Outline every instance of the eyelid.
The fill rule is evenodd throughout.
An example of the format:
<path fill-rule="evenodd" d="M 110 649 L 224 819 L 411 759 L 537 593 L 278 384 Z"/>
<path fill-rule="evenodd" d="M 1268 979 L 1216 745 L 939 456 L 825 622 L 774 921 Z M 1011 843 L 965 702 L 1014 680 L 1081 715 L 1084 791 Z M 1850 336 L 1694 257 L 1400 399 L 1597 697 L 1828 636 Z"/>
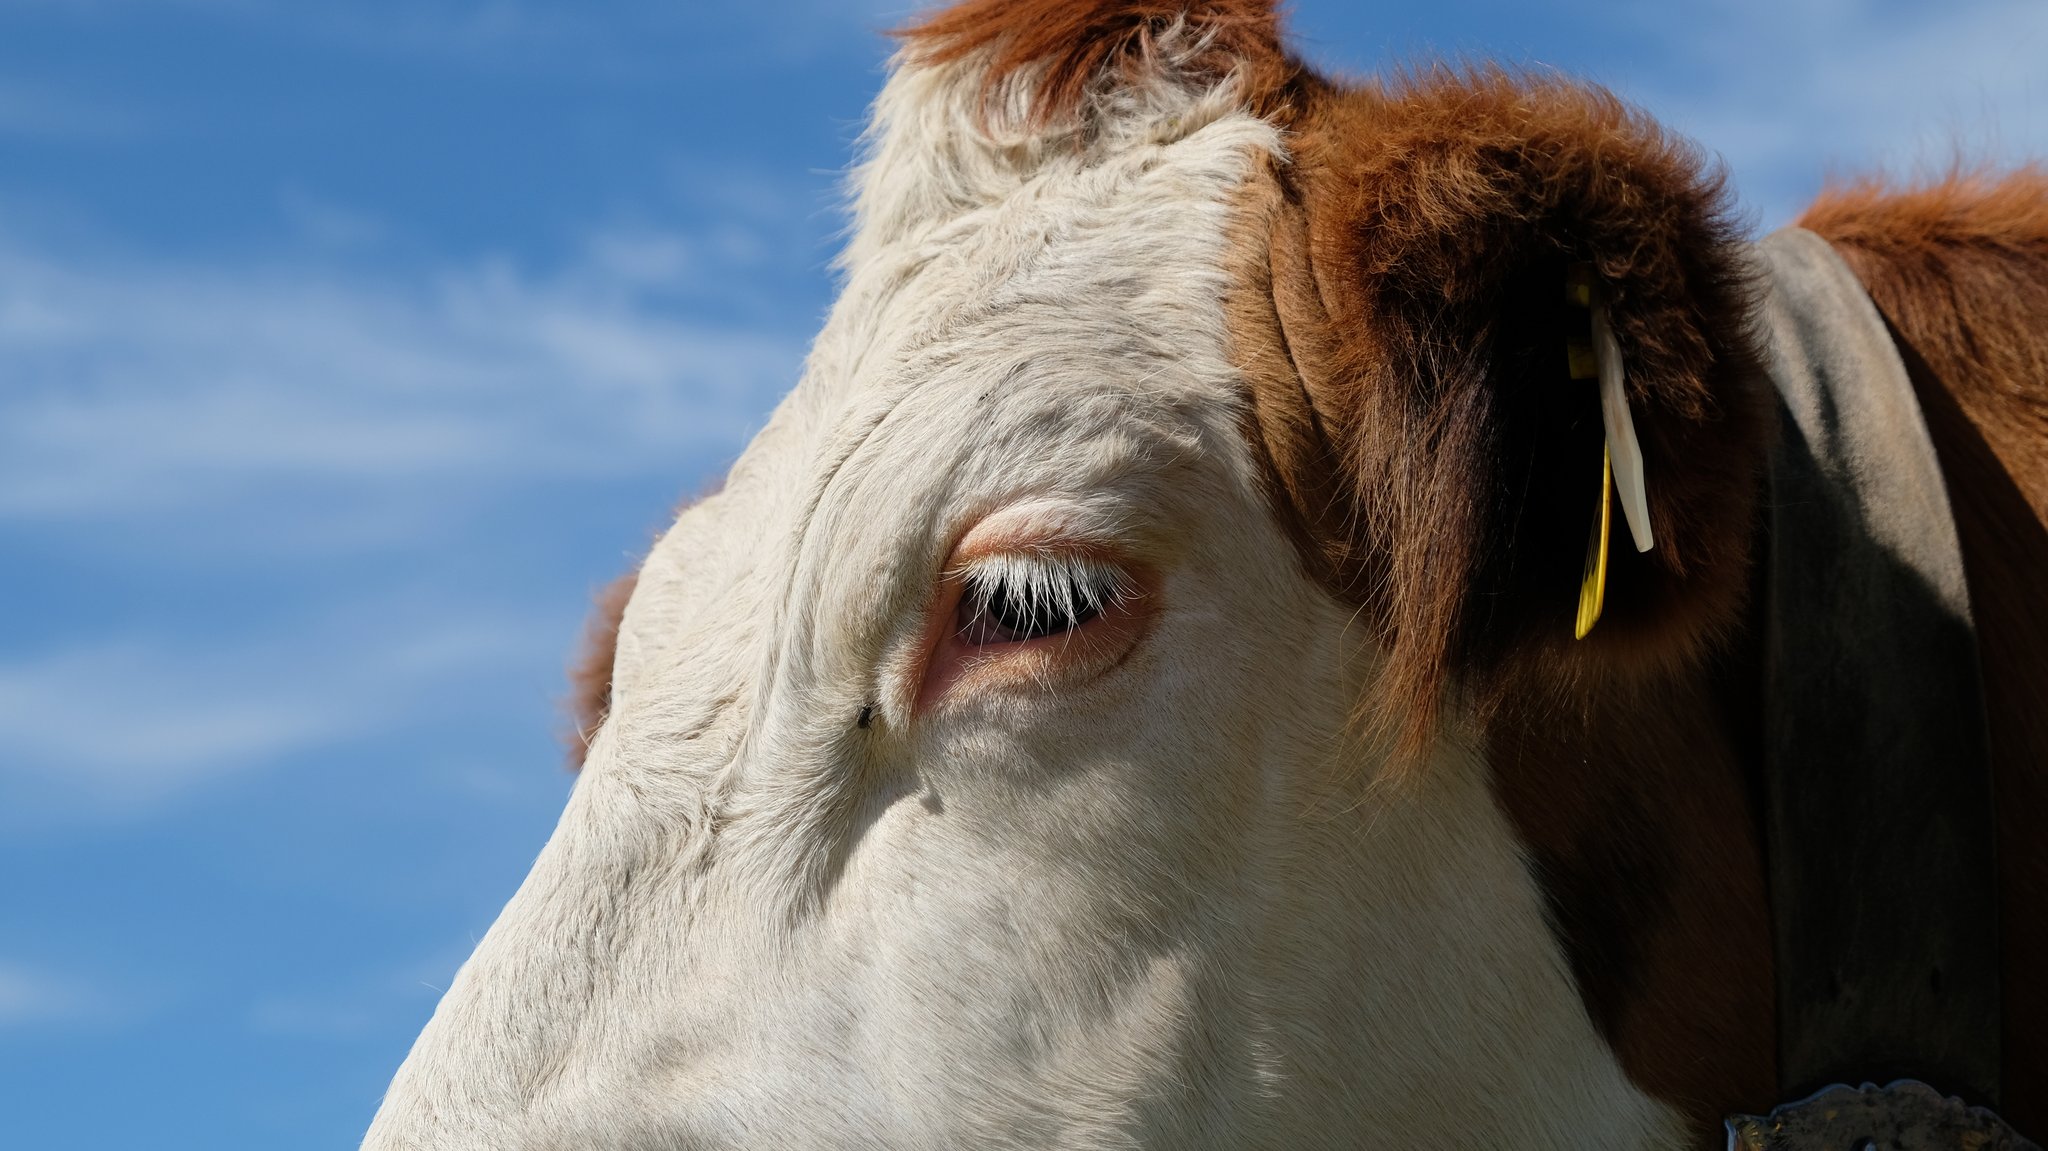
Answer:
<path fill-rule="evenodd" d="M 1129 541 L 1127 516 L 1117 509 L 1098 507 L 1048 497 L 1013 503 L 978 520 L 955 541 L 946 567 L 948 576 L 964 571 L 974 560 L 1000 553 L 1028 555 L 1081 552 L 1103 557 L 1117 557 Z"/>

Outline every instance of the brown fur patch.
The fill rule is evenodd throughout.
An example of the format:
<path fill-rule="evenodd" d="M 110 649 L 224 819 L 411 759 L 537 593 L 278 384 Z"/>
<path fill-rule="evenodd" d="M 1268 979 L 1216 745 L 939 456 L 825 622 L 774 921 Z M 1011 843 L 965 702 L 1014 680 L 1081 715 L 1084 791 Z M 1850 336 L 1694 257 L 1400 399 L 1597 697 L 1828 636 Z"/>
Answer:
<path fill-rule="evenodd" d="M 1290 145 L 1296 159 L 1254 177 L 1240 201 L 1227 306 L 1235 352 L 1250 381 L 1247 432 L 1309 571 L 1373 618 L 1394 654 L 1394 668 L 1373 705 L 1419 742 L 1453 681 L 1463 681 L 1483 706 L 1496 794 L 1527 846 L 1588 1012 L 1637 1084 L 1684 1109 L 1710 1135 L 1730 1107 L 1766 1109 L 1775 1102 L 1774 994 L 1766 886 L 1741 724 L 1710 670 L 1741 681 L 1735 649 L 1711 670 L 1701 659 L 1740 621 L 1765 435 L 1764 404 L 1748 322 L 1751 299 L 1718 182 L 1696 155 L 1599 90 L 1488 73 L 1436 72 L 1351 91 L 1308 86 Z M 1586 322 L 1564 299 L 1567 266 L 1592 261 L 1609 283 L 1646 454 L 1659 548 L 1648 557 L 1617 550 L 1607 615 L 1587 642 L 1571 641 L 1571 617 L 1599 476 L 1601 433 L 1593 384 L 1569 379 L 1564 337 Z"/>
<path fill-rule="evenodd" d="M 608 713 L 611 702 L 612 679 L 623 612 L 637 584 L 638 568 L 614 579 L 594 596 L 592 610 L 578 651 L 569 669 L 570 691 L 568 708 L 574 727 L 566 747 L 571 770 L 580 770 L 590 741 Z"/>
<path fill-rule="evenodd" d="M 982 85 L 982 112 L 988 117 L 1013 82 L 1030 85 L 1024 99 L 1031 127 L 1068 123 L 1082 116 L 1094 85 L 1106 78 L 1132 83 L 1158 64 L 1160 37 L 1178 24 L 1193 35 L 1200 49 L 1178 63 L 1180 74 L 1219 80 L 1234 72 L 1241 77 L 1243 99 L 1262 114 L 1272 113 L 1302 68 L 1281 49 L 1279 17 L 1271 0 L 965 0 L 896 32 L 919 62 L 941 65 L 986 52 L 988 59 Z"/>
<path fill-rule="evenodd" d="M 2005 1114 L 2019 1129 L 2037 1137 L 2048 1128 L 2048 834 L 2048 608 L 2048 371 L 2048 170 L 2033 168 L 2000 177 L 1959 173 L 1932 184 L 1897 191 L 1869 181 L 1827 191 L 1799 223 L 1830 240 L 1854 269 L 1890 326 L 1907 364 L 1947 480 L 1964 557 L 1984 673 L 1999 835 Z"/>
<path fill-rule="evenodd" d="M 1753 300 L 1720 179 L 1696 152 L 1602 90 L 1554 79 L 1432 69 L 1396 81 L 1314 92 L 1297 122 L 1271 243 L 1275 311 L 1292 370 L 1291 395 L 1254 397 L 1261 411 L 1293 406 L 1294 416 L 1261 431 L 1291 518 L 1306 526 L 1310 566 L 1339 596 L 1366 608 L 1392 655 L 1374 709 L 1415 748 L 1426 740 L 1447 691 L 1461 683 L 1483 709 L 1528 686 L 1669 673 L 1693 665 L 1736 618 L 1743 600 L 1764 421 L 1750 322 Z M 1567 270 L 1589 262 L 1607 288 L 1646 464 L 1657 549 L 1640 556 L 1624 545 L 1614 550 L 1605 617 L 1586 642 L 1571 640 L 1577 587 L 1599 485 L 1602 435 L 1594 385 L 1569 379 L 1564 341 L 1586 318 L 1566 302 Z"/>
<path fill-rule="evenodd" d="M 1778 1103 L 1772 940 L 1764 857 L 1745 764 L 1753 757 L 1731 712 L 1754 703 L 1754 669 L 1731 657 L 1721 667 L 1729 692 L 1702 676 L 1645 693 L 1601 692 L 1578 708 L 1557 708 L 1530 697 L 1507 700 L 1489 728 L 1487 752 L 1497 796 L 1525 844 L 1588 1012 L 1635 1084 L 1688 1113 L 1696 1134 L 1718 1135 L 1720 1119 L 1736 1108 L 1760 1114 Z"/>

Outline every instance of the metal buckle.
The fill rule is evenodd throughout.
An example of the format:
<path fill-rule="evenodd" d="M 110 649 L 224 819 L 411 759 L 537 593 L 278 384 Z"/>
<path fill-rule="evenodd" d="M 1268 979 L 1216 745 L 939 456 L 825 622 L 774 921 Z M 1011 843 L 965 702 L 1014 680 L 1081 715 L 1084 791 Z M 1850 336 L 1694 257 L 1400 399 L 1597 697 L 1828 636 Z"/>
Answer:
<path fill-rule="evenodd" d="M 1882 1087 L 1867 1083 L 1859 1087 L 1832 1085 L 1804 1099 L 1778 1107 L 1766 1117 L 1736 1114 L 1726 1120 L 1728 1151 L 2043 1151 L 2038 1145 L 2021 1136 L 1988 1109 L 1970 1106 L 1916 1080 L 1899 1080 Z"/>

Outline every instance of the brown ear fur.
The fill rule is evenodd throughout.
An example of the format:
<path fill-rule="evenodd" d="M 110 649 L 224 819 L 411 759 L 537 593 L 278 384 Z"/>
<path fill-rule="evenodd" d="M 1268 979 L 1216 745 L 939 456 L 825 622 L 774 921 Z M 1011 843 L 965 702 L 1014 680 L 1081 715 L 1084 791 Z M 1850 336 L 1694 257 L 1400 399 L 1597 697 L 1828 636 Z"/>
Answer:
<path fill-rule="evenodd" d="M 1282 50 L 1274 0 L 964 0 L 897 32 L 917 61 L 940 65 L 985 52 L 989 58 L 981 92 L 985 116 L 1012 82 L 1029 83 L 1027 122 L 1036 127 L 1068 123 L 1082 114 L 1093 86 L 1106 76 L 1129 83 L 1156 60 L 1160 36 L 1178 24 L 1200 48 L 1177 64 L 1184 73 L 1219 80 L 1235 71 L 1242 77 L 1242 98 L 1263 115 L 1302 68 Z"/>
<path fill-rule="evenodd" d="M 1539 668 L 1547 685 L 1619 668 L 1638 672 L 1685 665 L 1734 617 L 1742 599 L 1764 422 L 1751 326 L 1753 299 L 1720 176 L 1694 150 L 1603 90 L 1556 79 L 1434 69 L 1391 82 L 1313 91 L 1290 139 L 1295 162 L 1276 171 L 1282 203 L 1269 212 L 1272 307 L 1291 380 L 1254 379 L 1260 431 L 1286 511 L 1299 523 L 1309 565 L 1341 596 L 1366 608 L 1392 655 L 1375 710 L 1418 748 L 1454 680 L 1497 700 L 1517 669 Z M 1606 287 L 1646 466 L 1656 550 L 1635 554 L 1617 509 L 1606 613 L 1586 642 L 1571 639 L 1577 589 L 1599 491 L 1602 436 L 1595 384 L 1569 379 L 1566 338 L 1588 322 L 1566 299 L 1568 267 L 1589 262 Z"/>
<path fill-rule="evenodd" d="M 596 594 L 580 648 L 569 669 L 570 693 L 568 707 L 574 727 L 566 747 L 570 770 L 580 770 L 591 738 L 605 718 L 611 703 L 612 678 L 623 612 L 637 584 L 637 568 L 615 579 Z"/>

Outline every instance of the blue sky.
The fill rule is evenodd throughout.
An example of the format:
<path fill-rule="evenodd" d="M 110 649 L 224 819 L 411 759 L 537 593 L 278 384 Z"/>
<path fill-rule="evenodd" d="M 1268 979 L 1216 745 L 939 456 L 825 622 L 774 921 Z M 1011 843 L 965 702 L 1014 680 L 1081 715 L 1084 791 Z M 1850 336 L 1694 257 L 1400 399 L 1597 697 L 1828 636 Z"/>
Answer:
<path fill-rule="evenodd" d="M 771 6 L 615 0 L 0 0 L 0 597 L 0 1121 L 0 1143 L 34 1148 L 351 1148 L 445 982 L 522 876 L 570 787 L 558 744 L 561 672 L 592 590 L 628 565 L 676 502 L 720 473 L 788 385 L 831 294 L 837 183 L 887 49 L 879 36 L 908 6 L 806 0 Z M 1739 0 L 1714 6 L 1441 2 L 1409 7 L 1299 0 L 1293 25 L 1314 59 L 1355 73 L 1431 52 L 1555 67 L 1603 79 L 1724 156 L 1759 226 L 1786 221 L 1828 172 L 1945 161 L 1958 140 L 1971 156 L 2048 155 L 2048 14 L 2039 0 L 1968 0 L 1939 6 L 1832 0 Z"/>

